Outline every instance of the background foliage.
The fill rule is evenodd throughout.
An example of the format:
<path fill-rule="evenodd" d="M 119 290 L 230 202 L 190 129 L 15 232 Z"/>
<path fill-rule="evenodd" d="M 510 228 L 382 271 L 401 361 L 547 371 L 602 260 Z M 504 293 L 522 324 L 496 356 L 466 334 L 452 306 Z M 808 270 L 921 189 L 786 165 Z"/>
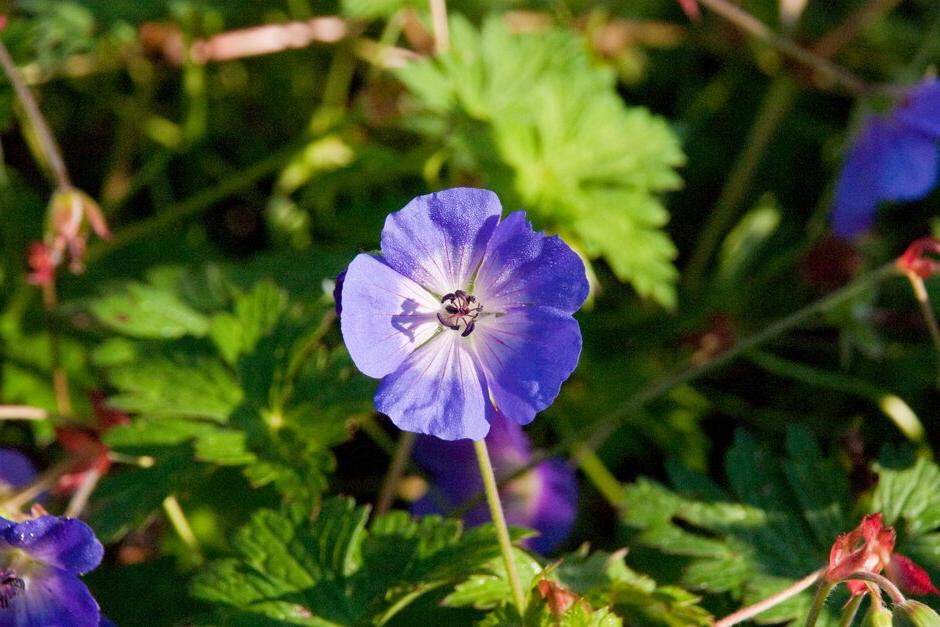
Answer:
<path fill-rule="evenodd" d="M 834 179 L 861 112 L 869 107 L 710 14 L 691 24 L 673 0 L 450 3 L 450 49 L 436 56 L 427 5 L 412 1 L 198 0 L 22 0 L 5 6 L 10 19 L 2 34 L 57 136 L 76 185 L 99 200 L 115 236 L 91 240 L 83 274 L 60 274 L 56 312 L 45 314 L 38 289 L 26 282 L 28 243 L 42 238 L 50 191 L 44 156 L 7 82 L 0 85 L 0 209 L 0 401 L 57 410 L 51 377 L 54 342 L 70 382 L 74 420 L 93 422 L 87 390 L 105 390 L 108 404 L 134 417 L 101 437 L 116 454 L 153 458 L 147 467 L 121 463 L 102 479 L 88 503 L 87 518 L 109 547 L 107 563 L 87 578 L 104 611 L 119 624 L 514 624 L 509 591 L 490 526 L 465 531 L 457 520 L 370 513 L 397 436 L 385 418 L 371 413 L 374 383 L 357 373 L 343 348 L 332 305 L 332 280 L 357 251 L 376 248 L 383 219 L 417 194 L 459 184 L 495 189 L 507 210 L 525 208 L 538 228 L 559 233 L 589 261 L 592 297 L 578 317 L 586 340 L 581 364 L 558 400 L 527 430 L 539 447 L 567 456 L 597 445 L 596 466 L 583 462 L 578 523 L 560 555 L 547 560 L 517 551 L 520 570 L 533 587 L 544 577 L 584 597 L 559 618 L 532 587 L 528 625 L 700 625 L 784 587 L 824 564 L 833 538 L 873 510 L 899 529 L 899 549 L 940 577 L 940 472 L 930 454 L 940 442 L 937 359 L 906 282 L 863 278 L 859 289 L 726 362 L 713 362 L 724 350 L 898 256 L 913 238 L 936 231 L 940 197 L 884 208 L 872 233 L 852 244 L 832 239 L 827 222 Z M 909 0 L 882 9 L 834 53 L 834 60 L 873 82 L 913 82 L 940 59 L 940 10 L 929 0 Z M 180 52 L 221 32 L 336 15 L 346 36 L 264 55 L 222 59 Z M 23 449 L 43 468 L 64 458 L 48 421 L 0 421 L 0 444 Z M 861 6 L 896 4 L 810 0 L 791 36 L 809 45 L 841 27 Z M 783 29 L 775 0 L 745 0 L 744 7 L 775 29 Z M 802 594 L 763 617 L 780 623 L 801 616 L 811 597 Z M 193 535 L 182 534 L 168 497 L 181 506 Z"/>

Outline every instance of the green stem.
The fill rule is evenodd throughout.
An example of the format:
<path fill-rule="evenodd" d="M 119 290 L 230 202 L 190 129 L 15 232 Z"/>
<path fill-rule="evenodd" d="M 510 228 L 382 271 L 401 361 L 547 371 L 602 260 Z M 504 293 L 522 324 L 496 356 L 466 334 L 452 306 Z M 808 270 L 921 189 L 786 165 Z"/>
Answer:
<path fill-rule="evenodd" d="M 823 608 L 827 597 L 835 584 L 826 581 L 822 581 L 818 588 L 811 607 L 803 627 L 813 627 L 815 626 Z"/>
<path fill-rule="evenodd" d="M 388 511 L 394 499 L 395 494 L 402 475 L 409 460 L 416 440 L 416 434 L 412 432 L 403 432 L 400 436 L 378 498 L 376 502 L 375 514 L 380 515 Z"/>
<path fill-rule="evenodd" d="M 812 386 L 834 390 L 867 399 L 876 404 L 896 425 L 903 434 L 914 443 L 923 444 L 925 432 L 922 422 L 906 402 L 895 394 L 866 381 L 849 376 L 820 369 L 783 359 L 767 352 L 756 350 L 745 355 L 747 359 L 761 368 L 774 375 L 793 379 Z"/>
<path fill-rule="evenodd" d="M 684 274 L 688 285 L 695 285 L 700 279 L 721 239 L 736 216 L 740 205 L 751 186 L 754 176 L 769 143 L 775 136 L 781 124 L 791 110 L 798 91 L 796 83 L 786 75 L 780 75 L 772 81 L 765 93 L 762 104 L 747 138 L 744 149 L 735 162 L 718 199 L 702 231 Z"/>
<path fill-rule="evenodd" d="M 521 616 L 525 611 L 525 598 L 514 559 L 512 546 L 500 499 L 493 469 L 485 441 L 481 439 L 473 442 L 488 504 L 496 531 L 501 551 L 515 602 Z"/>
<path fill-rule="evenodd" d="M 117 249 L 162 231 L 208 208 L 214 204 L 246 188 L 274 172 L 290 159 L 302 148 L 309 143 L 309 137 L 304 137 L 301 141 L 293 143 L 287 148 L 274 154 L 235 173 L 211 187 L 198 192 L 186 199 L 169 206 L 155 215 L 135 223 L 115 232 L 111 240 L 105 241 L 97 241 L 89 247 L 85 260 L 89 265 Z"/>
<path fill-rule="evenodd" d="M 54 176 L 58 188 L 67 189 L 71 187 L 70 179 L 58 143 L 49 128 L 32 94 L 26 85 L 5 45 L 0 40 L 0 65 L 13 87 L 18 99 L 22 105 L 39 141 L 40 145 Z"/>
<path fill-rule="evenodd" d="M 940 353 L 940 329 L 936 320 L 923 279 L 917 275 L 911 272 L 907 272 L 906 274 L 912 286 L 915 297 L 918 302 L 921 312 L 935 347 Z"/>
<path fill-rule="evenodd" d="M 175 495 L 169 495 L 164 500 L 162 504 L 165 513 L 169 521 L 179 537 L 198 559 L 200 559 L 201 551 L 198 540 L 195 535 L 178 500 Z"/>
<path fill-rule="evenodd" d="M 839 627 L 850 627 L 852 624 L 860 606 L 864 598 L 864 594 L 859 594 L 854 596 L 843 610 L 843 614 L 839 623 Z"/>
<path fill-rule="evenodd" d="M 633 396 L 598 424 L 584 443 L 595 451 L 619 428 L 621 424 L 630 414 L 675 388 L 724 367 L 742 355 L 771 339 L 810 320 L 820 314 L 841 304 L 898 272 L 895 263 L 891 262 L 875 270 L 861 276 L 842 288 L 771 324 L 762 330 L 740 341 L 730 348 L 704 364 L 687 369 L 662 379 Z"/>
<path fill-rule="evenodd" d="M 613 475 L 595 452 L 580 443 L 576 443 L 572 448 L 572 456 L 582 471 L 612 507 L 618 510 L 623 504 L 624 490 L 623 486 Z"/>

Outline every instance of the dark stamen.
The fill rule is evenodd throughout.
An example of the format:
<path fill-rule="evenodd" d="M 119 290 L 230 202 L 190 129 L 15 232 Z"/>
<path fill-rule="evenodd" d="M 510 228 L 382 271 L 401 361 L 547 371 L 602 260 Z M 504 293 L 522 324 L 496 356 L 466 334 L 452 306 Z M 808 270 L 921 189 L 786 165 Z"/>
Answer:
<path fill-rule="evenodd" d="M 439 322 L 444 326 L 450 329 L 459 331 L 462 329 L 461 336 L 466 337 L 474 330 L 476 321 L 483 309 L 476 297 L 462 290 L 457 290 L 447 294 L 441 298 L 441 303 L 447 303 L 437 315 Z"/>
<path fill-rule="evenodd" d="M 14 598 L 20 593 L 25 590 L 25 584 L 24 580 L 16 576 L 12 571 L 4 570 L 0 570 L 0 609 L 5 609 L 9 608 Z"/>

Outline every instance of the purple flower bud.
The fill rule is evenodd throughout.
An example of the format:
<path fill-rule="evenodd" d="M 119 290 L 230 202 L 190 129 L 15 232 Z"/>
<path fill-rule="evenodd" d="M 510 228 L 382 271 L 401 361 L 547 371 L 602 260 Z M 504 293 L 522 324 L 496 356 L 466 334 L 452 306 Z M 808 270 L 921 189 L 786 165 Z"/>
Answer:
<path fill-rule="evenodd" d="M 530 549 L 540 553 L 551 553 L 567 538 L 575 519 L 578 499 L 578 489 L 573 469 L 560 460 L 548 460 L 508 484 L 499 491 L 507 520 L 510 524 L 532 528 L 540 532 L 539 536 L 525 541 Z M 472 443 L 465 441 L 448 442 L 429 436 L 422 436 L 417 439 L 413 457 L 416 463 L 429 474 L 433 481 L 428 493 L 412 506 L 412 513 L 419 515 L 434 513 L 449 515 L 455 507 L 482 492 L 483 488 Z M 496 415 L 486 440 L 496 476 L 505 476 L 530 462 L 532 456 L 530 442 L 519 424 Z M 464 522 L 468 525 L 476 525 L 490 521 L 490 516 L 484 502 L 465 513 Z"/>
<path fill-rule="evenodd" d="M 100 619 L 100 608 L 78 576 L 96 568 L 102 560 L 104 550 L 91 528 L 79 520 L 52 516 L 43 516 L 18 523 L 0 518 L 0 627 L 30 627 L 38 625 L 69 625 L 75 627 L 98 627 Z"/>
<path fill-rule="evenodd" d="M 388 217 L 382 232 L 380 257 L 360 253 L 348 267 L 342 286 L 341 330 L 354 364 L 366 375 L 381 379 L 374 404 L 402 430 L 433 435 L 446 440 L 484 438 L 497 411 L 519 424 L 526 424 L 551 404 L 577 364 L 581 348 L 581 332 L 572 314 L 583 304 L 589 289 L 582 260 L 559 238 L 534 232 L 520 211 L 500 221 L 501 207 L 496 195 L 484 189 L 457 188 L 415 198 L 404 208 Z"/>
<path fill-rule="evenodd" d="M 870 116 L 864 123 L 857 139 L 847 156 L 837 185 L 832 221 L 835 234 L 844 238 L 851 238 L 868 230 L 872 225 L 878 204 L 883 201 L 911 201 L 921 199 L 936 186 L 938 171 L 938 141 L 940 137 L 940 80 L 929 79 L 909 89 L 887 116 Z"/>

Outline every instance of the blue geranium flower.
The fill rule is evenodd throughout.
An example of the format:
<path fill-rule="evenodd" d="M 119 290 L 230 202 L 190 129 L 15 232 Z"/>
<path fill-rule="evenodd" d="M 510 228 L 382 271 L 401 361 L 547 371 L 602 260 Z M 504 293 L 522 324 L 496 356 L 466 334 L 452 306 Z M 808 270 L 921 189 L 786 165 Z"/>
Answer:
<path fill-rule="evenodd" d="M 832 220 L 835 234 L 845 238 L 851 238 L 871 228 L 878 204 L 883 201 L 913 201 L 923 197 L 936 186 L 938 175 L 938 141 L 940 137 L 940 81 L 930 78 L 907 91 L 887 116 L 870 116 L 864 123 L 860 133 L 845 162 L 837 186 Z"/>
<path fill-rule="evenodd" d="M 34 482 L 37 476 L 35 467 L 28 457 L 14 449 L 0 449 L 0 494 L 19 490 Z"/>
<path fill-rule="evenodd" d="M 457 188 L 415 198 L 406 207 L 388 217 L 381 235 L 381 255 L 360 254 L 349 264 L 342 286 L 341 330 L 354 364 L 366 375 L 382 379 L 375 397 L 375 406 L 403 430 L 433 435 L 446 440 L 484 438 L 496 411 L 520 424 L 528 424 L 537 413 L 550 405 L 577 364 L 581 348 L 581 332 L 572 314 L 583 304 L 589 289 L 582 260 L 559 238 L 534 232 L 521 211 L 500 221 L 501 207 L 496 194 L 483 189 Z"/>
<path fill-rule="evenodd" d="M 507 521 L 511 524 L 535 529 L 541 534 L 524 542 L 529 548 L 543 554 L 553 552 L 568 535 L 575 520 L 578 498 L 578 488 L 573 469 L 562 461 L 557 459 L 545 461 L 499 490 Z M 468 441 L 446 442 L 429 436 L 419 436 L 412 459 L 431 476 L 433 484 L 429 491 L 412 506 L 412 513 L 419 515 L 435 513 L 447 515 L 457 506 L 484 491 L 473 447 Z M 531 461 L 531 444 L 519 425 L 497 415 L 485 439 L 497 477 L 510 473 Z M 490 516 L 484 502 L 464 514 L 464 522 L 470 526 L 490 521 Z"/>
<path fill-rule="evenodd" d="M 96 568 L 103 558 L 103 548 L 90 527 L 76 519 L 51 516 L 43 516 L 18 523 L 0 518 L 0 627 L 47 627 L 65 625 L 72 627 L 98 627 L 100 619 L 99 606 L 78 576 Z"/>

